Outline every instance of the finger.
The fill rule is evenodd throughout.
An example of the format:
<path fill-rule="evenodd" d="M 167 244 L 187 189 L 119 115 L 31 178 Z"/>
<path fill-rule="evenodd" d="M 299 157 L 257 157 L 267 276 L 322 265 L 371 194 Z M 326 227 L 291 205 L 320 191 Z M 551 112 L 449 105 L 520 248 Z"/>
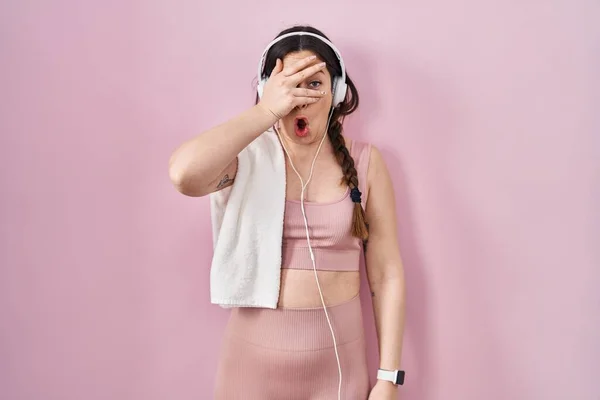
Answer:
<path fill-rule="evenodd" d="M 297 84 L 309 77 L 320 71 L 326 67 L 326 63 L 322 62 L 309 67 L 305 69 L 301 70 L 295 74 L 289 77 L 290 81 Z"/>
<path fill-rule="evenodd" d="M 284 76 L 290 76 L 305 68 L 312 63 L 316 59 L 316 55 L 312 55 L 305 58 L 293 64 L 286 68 L 284 72 Z"/>
<path fill-rule="evenodd" d="M 326 93 L 325 91 L 316 90 L 305 88 L 293 88 L 292 91 L 293 96 L 298 97 L 322 97 L 327 94 Z"/>
<path fill-rule="evenodd" d="M 282 68 L 282 63 L 280 59 L 278 58 L 277 58 L 275 67 L 273 69 L 270 75 L 270 77 L 272 77 L 278 73 L 281 72 Z"/>
<path fill-rule="evenodd" d="M 321 100 L 321 97 L 296 97 L 294 103 L 295 106 L 299 106 L 307 104 L 311 104 L 315 103 L 320 100 Z"/>

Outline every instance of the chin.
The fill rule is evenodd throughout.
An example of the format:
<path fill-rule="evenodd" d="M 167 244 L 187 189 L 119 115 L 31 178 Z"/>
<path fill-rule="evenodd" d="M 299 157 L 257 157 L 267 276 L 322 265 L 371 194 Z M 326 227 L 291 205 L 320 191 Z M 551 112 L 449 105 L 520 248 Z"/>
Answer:
<path fill-rule="evenodd" d="M 287 129 L 283 132 L 288 139 L 295 142 L 311 142 L 317 139 L 313 132 L 309 129 L 307 133 L 303 135 L 296 134 L 295 130 L 292 128 L 291 130 Z"/>

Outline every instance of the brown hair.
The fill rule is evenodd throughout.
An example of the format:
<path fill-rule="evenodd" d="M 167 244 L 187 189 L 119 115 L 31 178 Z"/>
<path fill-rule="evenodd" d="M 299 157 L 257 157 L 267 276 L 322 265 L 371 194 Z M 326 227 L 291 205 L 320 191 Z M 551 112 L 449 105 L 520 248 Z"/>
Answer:
<path fill-rule="evenodd" d="M 359 187 L 358 175 L 355 167 L 355 163 L 348 150 L 342 133 L 344 117 L 356 111 L 359 104 L 359 97 L 357 89 L 347 73 L 346 82 L 348 89 L 345 100 L 333 110 L 330 124 L 327 133 L 335 153 L 336 158 L 344 174 L 340 184 L 347 184 L 351 190 Z M 330 47 L 322 41 L 312 36 L 305 35 L 303 36 L 290 36 L 273 45 L 266 55 L 262 73 L 262 77 L 268 77 L 273 69 L 277 58 L 282 58 L 288 53 L 305 50 L 309 50 L 317 54 L 326 64 L 333 82 L 333 78 L 342 74 L 341 67 L 336 55 Z M 352 235 L 361 239 L 366 243 L 368 236 L 368 226 L 361 202 L 355 202 L 353 216 Z M 279 33 L 277 37 L 288 33 L 301 31 L 314 33 L 329 40 L 321 31 L 310 26 L 294 26 Z M 260 100 L 257 95 L 256 102 Z"/>
<path fill-rule="evenodd" d="M 355 163 L 346 146 L 345 140 L 342 134 L 344 114 L 344 106 L 348 104 L 346 99 L 340 106 L 340 108 L 336 108 L 332 116 L 332 121 L 328 130 L 328 135 L 336 156 L 336 158 L 342 169 L 344 176 L 342 177 L 341 184 L 346 183 L 351 189 L 358 188 L 359 184 L 357 171 L 355 167 Z M 366 242 L 368 238 L 368 225 L 366 221 L 365 211 L 362 206 L 361 202 L 355 202 L 353 215 L 352 232 L 353 236 L 357 237 Z"/>

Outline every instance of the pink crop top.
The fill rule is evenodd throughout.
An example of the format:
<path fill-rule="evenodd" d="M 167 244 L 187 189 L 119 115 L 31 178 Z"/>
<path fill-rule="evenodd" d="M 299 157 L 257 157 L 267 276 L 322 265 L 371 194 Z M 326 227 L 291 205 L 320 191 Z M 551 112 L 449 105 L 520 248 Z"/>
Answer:
<path fill-rule="evenodd" d="M 305 201 L 304 206 L 308 223 L 312 249 L 315 257 L 316 270 L 341 271 L 358 271 L 363 242 L 358 238 L 354 237 L 351 232 L 354 204 L 349 196 L 350 192 L 348 187 L 344 196 L 340 199 L 328 203 L 309 202 Z M 282 268 L 289 269 L 313 270 L 300 201 L 296 200 L 286 200 L 284 219 L 282 257 Z M 351 155 L 354 159 L 359 181 L 359 189 L 362 194 L 362 205 L 365 206 L 367 198 L 366 182 L 371 146 L 367 143 L 353 141 L 351 148 Z"/>

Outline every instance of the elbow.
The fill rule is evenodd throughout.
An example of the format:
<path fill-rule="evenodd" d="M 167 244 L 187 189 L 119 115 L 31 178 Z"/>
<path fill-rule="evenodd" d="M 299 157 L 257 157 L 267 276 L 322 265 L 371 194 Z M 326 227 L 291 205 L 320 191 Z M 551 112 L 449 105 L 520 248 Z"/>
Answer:
<path fill-rule="evenodd" d="M 169 168 L 169 177 L 171 182 L 176 189 L 180 192 L 184 189 L 184 181 L 185 183 L 184 175 L 184 171 L 180 168 L 179 168 L 172 165 Z"/>
<path fill-rule="evenodd" d="M 171 160 L 169 167 L 169 177 L 171 182 L 177 191 L 183 193 L 185 190 L 185 169 L 181 167 Z"/>
<path fill-rule="evenodd" d="M 198 197 L 204 194 L 200 192 L 190 183 L 191 181 L 189 174 L 189 169 L 184 166 L 180 165 L 171 158 L 169 165 L 169 177 L 171 182 L 177 191 L 184 195 L 194 197 Z"/>

